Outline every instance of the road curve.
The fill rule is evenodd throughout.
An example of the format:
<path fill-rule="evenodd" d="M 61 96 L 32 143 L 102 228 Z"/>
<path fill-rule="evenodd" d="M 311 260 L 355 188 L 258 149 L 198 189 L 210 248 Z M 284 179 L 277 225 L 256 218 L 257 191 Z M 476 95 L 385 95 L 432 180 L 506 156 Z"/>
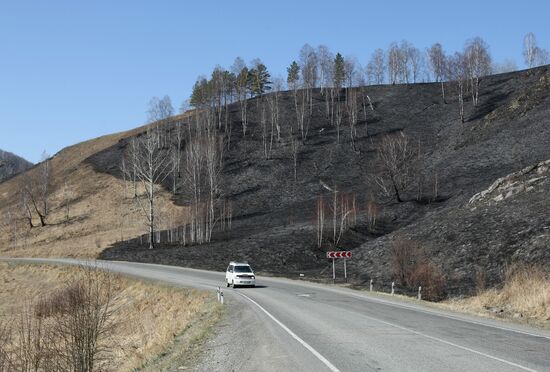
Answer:
<path fill-rule="evenodd" d="M 257 277 L 257 288 L 230 289 L 224 287 L 224 273 L 160 265 L 123 262 L 94 261 L 106 269 L 132 276 L 184 286 L 213 290 L 220 286 L 224 289 L 227 311 L 218 335 L 210 342 L 197 370 L 240 371 L 504 371 L 550 371 L 550 332 L 492 320 L 433 309 L 420 304 L 341 288 L 285 279 Z M 90 264 L 90 261 L 66 259 L 14 259 L 18 261 L 69 264 Z"/>

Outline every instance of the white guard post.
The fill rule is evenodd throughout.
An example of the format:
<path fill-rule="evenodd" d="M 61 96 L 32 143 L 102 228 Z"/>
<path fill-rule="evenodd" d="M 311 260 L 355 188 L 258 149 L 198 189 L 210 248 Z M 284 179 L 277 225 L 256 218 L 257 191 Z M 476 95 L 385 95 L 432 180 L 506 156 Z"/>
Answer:
<path fill-rule="evenodd" d="M 346 261 L 347 261 L 345 257 L 344 259 L 344 272 L 345 282 L 347 282 L 347 270 Z"/>
<path fill-rule="evenodd" d="M 333 285 L 335 281 L 335 259 L 333 256 L 332 260 L 333 276 Z"/>

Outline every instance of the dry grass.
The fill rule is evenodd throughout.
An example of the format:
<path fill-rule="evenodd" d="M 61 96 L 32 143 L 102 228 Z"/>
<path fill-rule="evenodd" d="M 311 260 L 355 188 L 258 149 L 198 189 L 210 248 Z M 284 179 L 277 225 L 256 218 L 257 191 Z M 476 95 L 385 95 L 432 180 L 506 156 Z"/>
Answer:
<path fill-rule="evenodd" d="M 22 219 L 18 225 L 17 244 L 10 240 L 13 231 L 12 227 L 2 223 L 9 209 L 13 215 L 19 212 L 17 194 L 21 175 L 0 184 L 0 256 L 21 257 L 76 257 L 95 258 L 106 247 L 118 241 L 135 237 L 146 232 L 144 220 L 131 197 L 124 197 L 126 186 L 132 186 L 108 174 L 96 172 L 86 161 L 88 157 L 117 143 L 121 139 L 142 132 L 146 127 L 140 127 L 130 131 L 108 135 L 80 143 L 63 149 L 51 161 L 53 185 L 50 201 L 51 212 L 47 219 L 48 226 L 29 229 Z M 169 192 L 164 191 L 159 194 L 158 206 L 164 216 L 173 215 L 178 216 L 186 213 L 186 209 L 173 205 Z M 66 184 L 70 203 L 70 219 L 66 222 L 63 189 Z"/>
<path fill-rule="evenodd" d="M 444 302 L 443 306 L 460 311 L 474 313 L 480 315 L 497 315 L 501 317 L 521 319 L 541 324 L 545 326 L 550 326 L 550 273 L 542 268 L 534 266 L 511 267 L 507 272 L 504 285 L 501 289 L 492 289 L 481 291 L 478 295 L 464 299 L 455 299 Z"/>
<path fill-rule="evenodd" d="M 117 326 L 110 342 L 113 346 L 112 361 L 109 365 L 109 370 L 132 370 L 154 359 L 174 342 L 175 338 L 193 324 L 219 315 L 218 306 L 208 293 L 150 284 L 117 276 L 113 279 L 115 283 L 114 322 Z M 9 319 L 19 313 L 22 307 L 36 301 L 45 294 L 63 287 L 65 283 L 74 281 L 79 275 L 78 268 L 43 265 L 15 265 L 0 263 L 0 324 L 4 320 Z"/>

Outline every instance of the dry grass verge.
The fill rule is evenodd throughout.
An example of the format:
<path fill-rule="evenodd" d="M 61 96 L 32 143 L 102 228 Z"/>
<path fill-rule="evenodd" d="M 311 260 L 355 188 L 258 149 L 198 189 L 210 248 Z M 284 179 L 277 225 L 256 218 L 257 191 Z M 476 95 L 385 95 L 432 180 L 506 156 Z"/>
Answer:
<path fill-rule="evenodd" d="M 513 266 L 506 272 L 504 286 L 499 289 L 484 290 L 475 296 L 463 299 L 454 299 L 445 301 L 442 305 L 453 310 L 474 313 L 478 315 L 491 316 L 520 320 L 550 328 L 550 271 L 534 266 Z"/>
<path fill-rule="evenodd" d="M 179 289 L 147 283 L 110 274 L 102 274 L 108 276 L 111 294 L 110 308 L 112 315 L 109 324 L 108 336 L 101 345 L 109 350 L 102 357 L 109 359 L 102 365 L 102 370 L 132 370 L 154 362 L 164 353 L 164 360 L 175 342 L 188 350 L 177 347 L 178 356 L 187 354 L 193 343 L 199 340 L 207 334 L 206 328 L 210 327 L 220 315 L 220 309 L 211 295 L 205 292 L 187 289 Z M 19 265 L 0 263 L 0 338 L 7 336 L 1 332 L 3 325 L 17 325 L 22 309 L 30 309 L 31 316 L 37 316 L 36 308 L 43 314 L 59 312 L 59 303 L 66 304 L 55 299 L 68 291 L 74 295 L 75 284 L 83 277 L 83 268 L 42 265 Z M 19 329 L 15 329 L 9 342 L 13 345 L 20 343 Z M 188 354 L 187 359 L 178 358 L 176 362 L 185 364 L 189 359 Z M 192 330 L 191 334 L 187 336 L 188 330 Z M 193 342 L 187 342 L 190 337 Z"/>

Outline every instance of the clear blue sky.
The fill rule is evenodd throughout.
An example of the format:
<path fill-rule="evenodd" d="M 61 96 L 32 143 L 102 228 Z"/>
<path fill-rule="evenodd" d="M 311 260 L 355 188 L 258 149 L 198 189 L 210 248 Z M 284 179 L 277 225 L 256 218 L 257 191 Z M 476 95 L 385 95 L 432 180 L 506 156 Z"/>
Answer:
<path fill-rule="evenodd" d="M 34 162 L 38 161 L 43 150 L 53 154 L 68 145 L 105 134 L 128 129 L 145 122 L 148 101 L 153 96 L 170 95 L 176 109 L 188 95 L 197 75 L 209 73 L 215 65 L 230 66 L 237 55 L 248 61 L 260 57 L 274 75 L 283 75 L 286 67 L 306 41 L 313 46 L 324 44 L 344 55 L 355 55 L 363 65 L 376 47 L 386 48 L 390 42 L 405 39 L 422 49 L 439 40 L 448 52 L 461 49 L 466 40 L 479 35 L 489 43 L 494 60 L 513 59 L 522 68 L 522 38 L 529 31 L 534 32 L 541 47 L 550 49 L 549 1 L 448 1 L 353 1 L 291 0 L 255 1 L 223 0 L 167 1 L 113 0 L 107 1 L 1 0 L 0 8 L 0 148 L 20 155 Z"/>

